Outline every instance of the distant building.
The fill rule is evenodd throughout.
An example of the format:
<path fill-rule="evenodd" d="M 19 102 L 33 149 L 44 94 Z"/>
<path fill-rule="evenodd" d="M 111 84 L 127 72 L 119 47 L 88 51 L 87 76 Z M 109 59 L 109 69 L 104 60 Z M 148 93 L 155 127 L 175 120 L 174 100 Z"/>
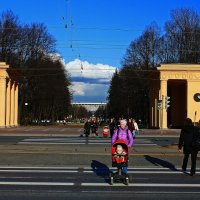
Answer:
<path fill-rule="evenodd" d="M 101 106 L 105 107 L 106 105 L 106 103 L 82 103 L 78 102 L 80 103 L 72 103 L 72 105 L 83 106 L 84 107 L 89 111 L 94 112 Z"/>

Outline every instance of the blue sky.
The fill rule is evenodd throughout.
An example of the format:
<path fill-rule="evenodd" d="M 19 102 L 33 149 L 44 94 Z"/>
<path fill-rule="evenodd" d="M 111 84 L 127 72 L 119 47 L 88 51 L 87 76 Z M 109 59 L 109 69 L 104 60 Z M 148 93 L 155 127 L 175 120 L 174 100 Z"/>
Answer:
<path fill-rule="evenodd" d="M 11 10 L 18 16 L 21 23 L 30 24 L 34 22 L 44 23 L 47 27 L 49 33 L 53 35 L 57 41 L 57 50 L 65 62 L 66 68 L 71 75 L 72 82 L 73 100 L 75 102 L 105 102 L 110 80 L 115 69 L 121 67 L 120 63 L 131 41 L 138 37 L 146 27 L 154 21 L 163 31 L 165 22 L 170 19 L 170 13 L 172 9 L 181 8 L 191 8 L 195 10 L 200 14 L 200 5 L 199 0 L 110 0 L 0 0 L 0 13 L 7 10 Z"/>

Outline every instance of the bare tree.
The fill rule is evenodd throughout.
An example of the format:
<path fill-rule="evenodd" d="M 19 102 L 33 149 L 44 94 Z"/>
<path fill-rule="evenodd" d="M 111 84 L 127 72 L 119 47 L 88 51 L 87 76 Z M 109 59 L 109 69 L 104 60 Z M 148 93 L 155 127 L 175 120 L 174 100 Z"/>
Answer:
<path fill-rule="evenodd" d="M 184 9 L 180 9 L 172 10 L 171 15 L 171 20 L 167 21 L 165 25 L 166 34 L 167 42 L 171 42 L 171 45 L 170 49 L 167 49 L 170 54 L 173 54 L 177 55 L 176 58 L 176 62 L 183 63 L 196 63 L 200 62 L 200 18 L 198 14 L 193 10 L 185 8 Z"/>

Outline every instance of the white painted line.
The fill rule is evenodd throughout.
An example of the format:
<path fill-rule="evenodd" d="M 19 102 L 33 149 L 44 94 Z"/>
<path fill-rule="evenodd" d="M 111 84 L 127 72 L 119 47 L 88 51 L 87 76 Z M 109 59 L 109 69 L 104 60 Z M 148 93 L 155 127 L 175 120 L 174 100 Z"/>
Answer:
<path fill-rule="evenodd" d="M 165 191 L 167 192 L 163 191 L 160 192 L 156 191 L 140 191 L 128 190 L 128 191 L 126 190 L 124 191 L 119 191 L 119 193 L 123 193 L 125 194 L 129 193 L 130 195 L 130 193 L 137 194 L 200 194 L 200 192 L 194 191 L 196 192 L 192 192 L 188 191 L 190 192 L 177 191 L 173 192 L 175 191 Z M 97 191 L 93 190 L 89 191 L 90 190 L 83 190 L 80 192 L 85 193 L 99 193 L 99 190 L 95 190 Z M 109 191 L 102 191 L 105 193 L 115 193 L 116 195 L 116 191 L 112 191 L 108 190 Z"/>
<path fill-rule="evenodd" d="M 26 129 L 23 131 L 30 131 L 35 129 L 31 128 L 30 129 Z"/>
<path fill-rule="evenodd" d="M 153 184 L 149 183 L 130 183 L 128 186 L 136 187 L 188 187 L 190 188 L 197 187 L 195 188 L 200 187 L 200 184 L 174 184 L 168 183 L 170 184 L 156 183 L 157 184 L 151 183 Z M 111 184 L 107 183 L 81 183 L 81 186 L 108 186 Z M 127 185 L 120 183 L 113 183 L 115 184 L 111 186 L 123 186 L 127 187 L 127 186 Z"/>
<path fill-rule="evenodd" d="M 37 141 L 59 141 L 68 140 L 70 139 L 62 138 L 39 138 L 35 139 L 24 139 L 23 141 L 27 142 L 26 141 L 32 142 Z"/>
<path fill-rule="evenodd" d="M 87 144 L 85 143 L 73 143 L 59 142 L 61 143 L 55 142 L 56 143 L 48 142 L 18 142 L 18 144 L 35 144 L 39 145 L 37 144 L 41 145 L 40 144 L 52 145 L 56 145 L 60 144 L 58 145 L 67 144 L 74 144 L 72 145 L 77 144 Z"/>
<path fill-rule="evenodd" d="M 28 173 L 76 173 L 79 171 L 75 170 L 0 170 L 0 172 L 13 172 Z"/>
<path fill-rule="evenodd" d="M 0 169 L 14 169 L 12 168 L 17 169 L 47 169 L 52 170 L 57 169 L 55 170 L 62 169 L 64 170 L 69 169 L 80 169 L 77 167 L 72 167 L 74 166 L 70 167 L 65 166 L 67 167 L 43 167 L 45 166 L 37 167 L 39 166 L 36 167 L 32 166 L 34 167 L 20 166 L 0 166 Z"/>
<path fill-rule="evenodd" d="M 128 174 L 181 174 L 184 172 L 178 171 L 128 171 Z M 97 168 L 96 170 L 92 171 L 94 170 L 88 170 L 82 171 L 85 173 L 94 173 L 94 171 L 99 171 L 98 170 Z M 200 173 L 200 172 L 196 172 L 196 174 Z M 100 169 L 99 169 L 100 172 L 102 170 Z M 105 171 L 107 171 L 106 169 Z"/>
<path fill-rule="evenodd" d="M 62 182 L 64 183 L 58 182 L 4 182 L 6 181 L 2 182 L 0 180 L 0 185 L 23 185 L 38 186 L 72 186 L 75 184 L 73 183 L 68 183 Z"/>
<path fill-rule="evenodd" d="M 157 144 L 153 143 L 145 144 L 147 143 L 141 143 L 139 144 L 134 144 L 133 147 L 136 146 L 159 146 Z"/>
<path fill-rule="evenodd" d="M 64 128 L 59 131 L 62 132 L 63 132 L 67 129 L 65 128 Z"/>
<path fill-rule="evenodd" d="M 73 145 L 77 144 L 81 144 L 96 145 L 109 145 L 109 143 L 103 142 L 105 143 L 92 142 L 90 141 L 82 143 L 84 142 L 25 142 L 21 141 L 23 142 L 18 142 L 18 144 L 47 144 L 51 145 L 66 144 L 71 144 L 69 145 L 73 144 Z M 134 146 L 157 146 L 157 144 L 137 144 Z"/>
<path fill-rule="evenodd" d="M 50 130 L 51 129 L 45 129 L 41 131 L 46 132 Z"/>

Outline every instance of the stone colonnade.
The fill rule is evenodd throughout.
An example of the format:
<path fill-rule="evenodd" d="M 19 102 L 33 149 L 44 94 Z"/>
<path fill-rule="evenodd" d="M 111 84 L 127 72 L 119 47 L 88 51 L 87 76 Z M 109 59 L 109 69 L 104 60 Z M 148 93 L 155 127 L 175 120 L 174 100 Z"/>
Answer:
<path fill-rule="evenodd" d="M 0 127 L 7 127 L 18 126 L 18 82 L 11 77 L 10 76 L 8 72 L 9 66 L 5 64 L 7 63 L 1 62 L 0 63 Z"/>
<path fill-rule="evenodd" d="M 150 121 L 151 127 L 168 128 L 168 122 L 169 120 L 173 122 L 172 125 L 184 125 L 179 123 L 181 122 L 184 123 L 184 118 L 188 117 L 192 119 L 195 124 L 200 120 L 200 102 L 196 102 L 194 99 L 194 95 L 200 92 L 200 64 L 163 64 L 159 67 L 157 67 L 157 70 L 152 80 L 152 85 L 150 93 L 151 98 L 150 101 Z M 164 97 L 170 96 L 170 104 L 169 113 L 167 113 L 167 109 L 165 107 L 165 101 Z M 162 101 L 162 105 L 160 109 L 158 109 L 158 101 Z M 182 83 L 182 87 L 178 86 Z"/>

